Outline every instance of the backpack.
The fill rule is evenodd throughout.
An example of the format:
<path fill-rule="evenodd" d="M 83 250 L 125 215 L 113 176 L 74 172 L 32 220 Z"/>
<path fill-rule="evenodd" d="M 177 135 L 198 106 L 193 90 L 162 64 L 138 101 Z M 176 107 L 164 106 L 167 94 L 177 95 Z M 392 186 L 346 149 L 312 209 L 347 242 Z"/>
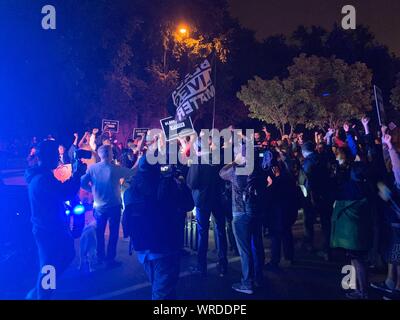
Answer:
<path fill-rule="evenodd" d="M 181 213 L 185 213 L 192 210 L 194 206 L 194 204 L 191 192 L 185 182 L 185 180 L 182 176 L 178 177 L 173 173 L 171 174 L 167 174 L 162 176 L 159 183 L 157 195 L 157 200 L 161 208 L 176 210 Z"/>

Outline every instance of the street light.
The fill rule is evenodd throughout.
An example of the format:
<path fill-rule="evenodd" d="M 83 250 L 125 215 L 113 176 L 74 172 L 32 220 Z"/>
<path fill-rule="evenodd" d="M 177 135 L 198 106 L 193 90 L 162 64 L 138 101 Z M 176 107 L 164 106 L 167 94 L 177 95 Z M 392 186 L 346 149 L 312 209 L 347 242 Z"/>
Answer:
<path fill-rule="evenodd" d="M 183 24 L 181 24 L 180 26 L 179 24 L 177 31 L 179 32 L 177 32 L 179 36 L 183 38 L 184 37 L 188 37 L 189 33 L 189 29 L 187 25 Z"/>
<path fill-rule="evenodd" d="M 185 39 L 189 38 L 189 28 L 187 24 L 182 23 L 178 25 L 177 25 L 175 30 L 172 33 L 175 42 L 182 43 Z M 167 73 L 167 56 L 168 46 L 169 40 L 167 35 L 164 35 L 164 42 L 163 67 L 164 73 Z"/>
<path fill-rule="evenodd" d="M 183 35 L 186 35 L 188 31 L 187 32 L 187 28 L 183 27 L 182 27 L 180 28 L 179 29 L 179 33 Z"/>

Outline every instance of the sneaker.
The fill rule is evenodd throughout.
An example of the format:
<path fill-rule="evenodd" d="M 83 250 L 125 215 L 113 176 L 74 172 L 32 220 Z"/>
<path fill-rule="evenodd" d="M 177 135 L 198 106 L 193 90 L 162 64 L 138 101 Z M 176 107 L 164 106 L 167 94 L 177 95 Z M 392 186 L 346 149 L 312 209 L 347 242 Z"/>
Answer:
<path fill-rule="evenodd" d="M 190 270 L 191 273 L 195 275 L 199 275 L 204 277 L 207 276 L 207 269 L 198 267 L 191 267 Z"/>
<path fill-rule="evenodd" d="M 293 266 L 294 262 L 293 260 L 283 260 L 281 264 L 282 264 L 283 267 L 288 268 L 292 266 Z"/>
<path fill-rule="evenodd" d="M 222 277 L 226 275 L 228 271 L 227 264 L 223 264 L 219 263 L 217 265 L 217 269 L 220 277 Z"/>
<path fill-rule="evenodd" d="M 375 289 L 381 291 L 385 292 L 390 293 L 393 291 L 393 288 L 388 287 L 385 281 L 382 282 L 374 283 L 370 283 L 370 286 Z"/>
<path fill-rule="evenodd" d="M 253 294 L 253 289 L 250 287 L 245 286 L 241 283 L 236 283 L 232 285 L 232 289 L 238 292 L 244 293 L 247 294 Z"/>
<path fill-rule="evenodd" d="M 318 251 L 317 250 L 316 255 L 324 260 L 324 261 L 329 262 L 331 259 L 329 254 L 325 251 L 320 250 L 322 251 Z"/>
<path fill-rule="evenodd" d="M 389 294 L 384 294 L 386 295 L 382 298 L 385 300 L 391 300 L 400 301 L 400 289 L 396 289 L 392 290 Z"/>
<path fill-rule="evenodd" d="M 346 297 L 351 300 L 366 300 L 368 299 L 368 295 L 366 293 L 362 293 L 362 292 L 358 290 L 353 290 L 355 291 L 346 294 Z"/>

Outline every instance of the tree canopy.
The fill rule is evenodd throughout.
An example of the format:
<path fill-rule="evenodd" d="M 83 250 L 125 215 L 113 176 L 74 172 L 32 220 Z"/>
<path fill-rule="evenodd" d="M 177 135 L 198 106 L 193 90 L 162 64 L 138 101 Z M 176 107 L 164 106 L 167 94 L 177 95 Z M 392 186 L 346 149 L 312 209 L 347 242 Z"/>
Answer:
<path fill-rule="evenodd" d="M 295 58 L 292 65 L 288 67 L 288 77 L 283 80 L 276 78 L 272 80 L 264 80 L 259 77 L 248 81 L 247 85 L 242 86 L 241 90 L 238 94 L 238 98 L 249 107 L 250 116 L 275 125 L 282 135 L 287 127 L 291 132 L 299 124 L 303 124 L 309 127 L 330 127 L 335 128 L 350 118 L 359 117 L 371 110 L 371 86 L 372 74 L 365 64 L 357 62 L 351 65 L 347 64 L 343 60 L 332 57 L 328 58 L 314 56 L 308 57 L 303 53 L 299 57 Z"/>

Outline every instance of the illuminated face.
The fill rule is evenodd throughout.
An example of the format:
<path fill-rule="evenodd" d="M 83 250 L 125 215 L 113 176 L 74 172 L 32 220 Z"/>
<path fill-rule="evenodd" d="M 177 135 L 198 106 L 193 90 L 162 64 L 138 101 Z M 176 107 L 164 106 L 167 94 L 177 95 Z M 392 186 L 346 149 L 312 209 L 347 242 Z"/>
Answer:
<path fill-rule="evenodd" d="M 58 151 L 60 155 L 63 155 L 65 153 L 65 149 L 64 146 L 60 145 L 58 148 Z"/>
<path fill-rule="evenodd" d="M 256 132 L 254 135 L 254 137 L 255 141 L 259 141 L 261 137 L 260 133 Z"/>

